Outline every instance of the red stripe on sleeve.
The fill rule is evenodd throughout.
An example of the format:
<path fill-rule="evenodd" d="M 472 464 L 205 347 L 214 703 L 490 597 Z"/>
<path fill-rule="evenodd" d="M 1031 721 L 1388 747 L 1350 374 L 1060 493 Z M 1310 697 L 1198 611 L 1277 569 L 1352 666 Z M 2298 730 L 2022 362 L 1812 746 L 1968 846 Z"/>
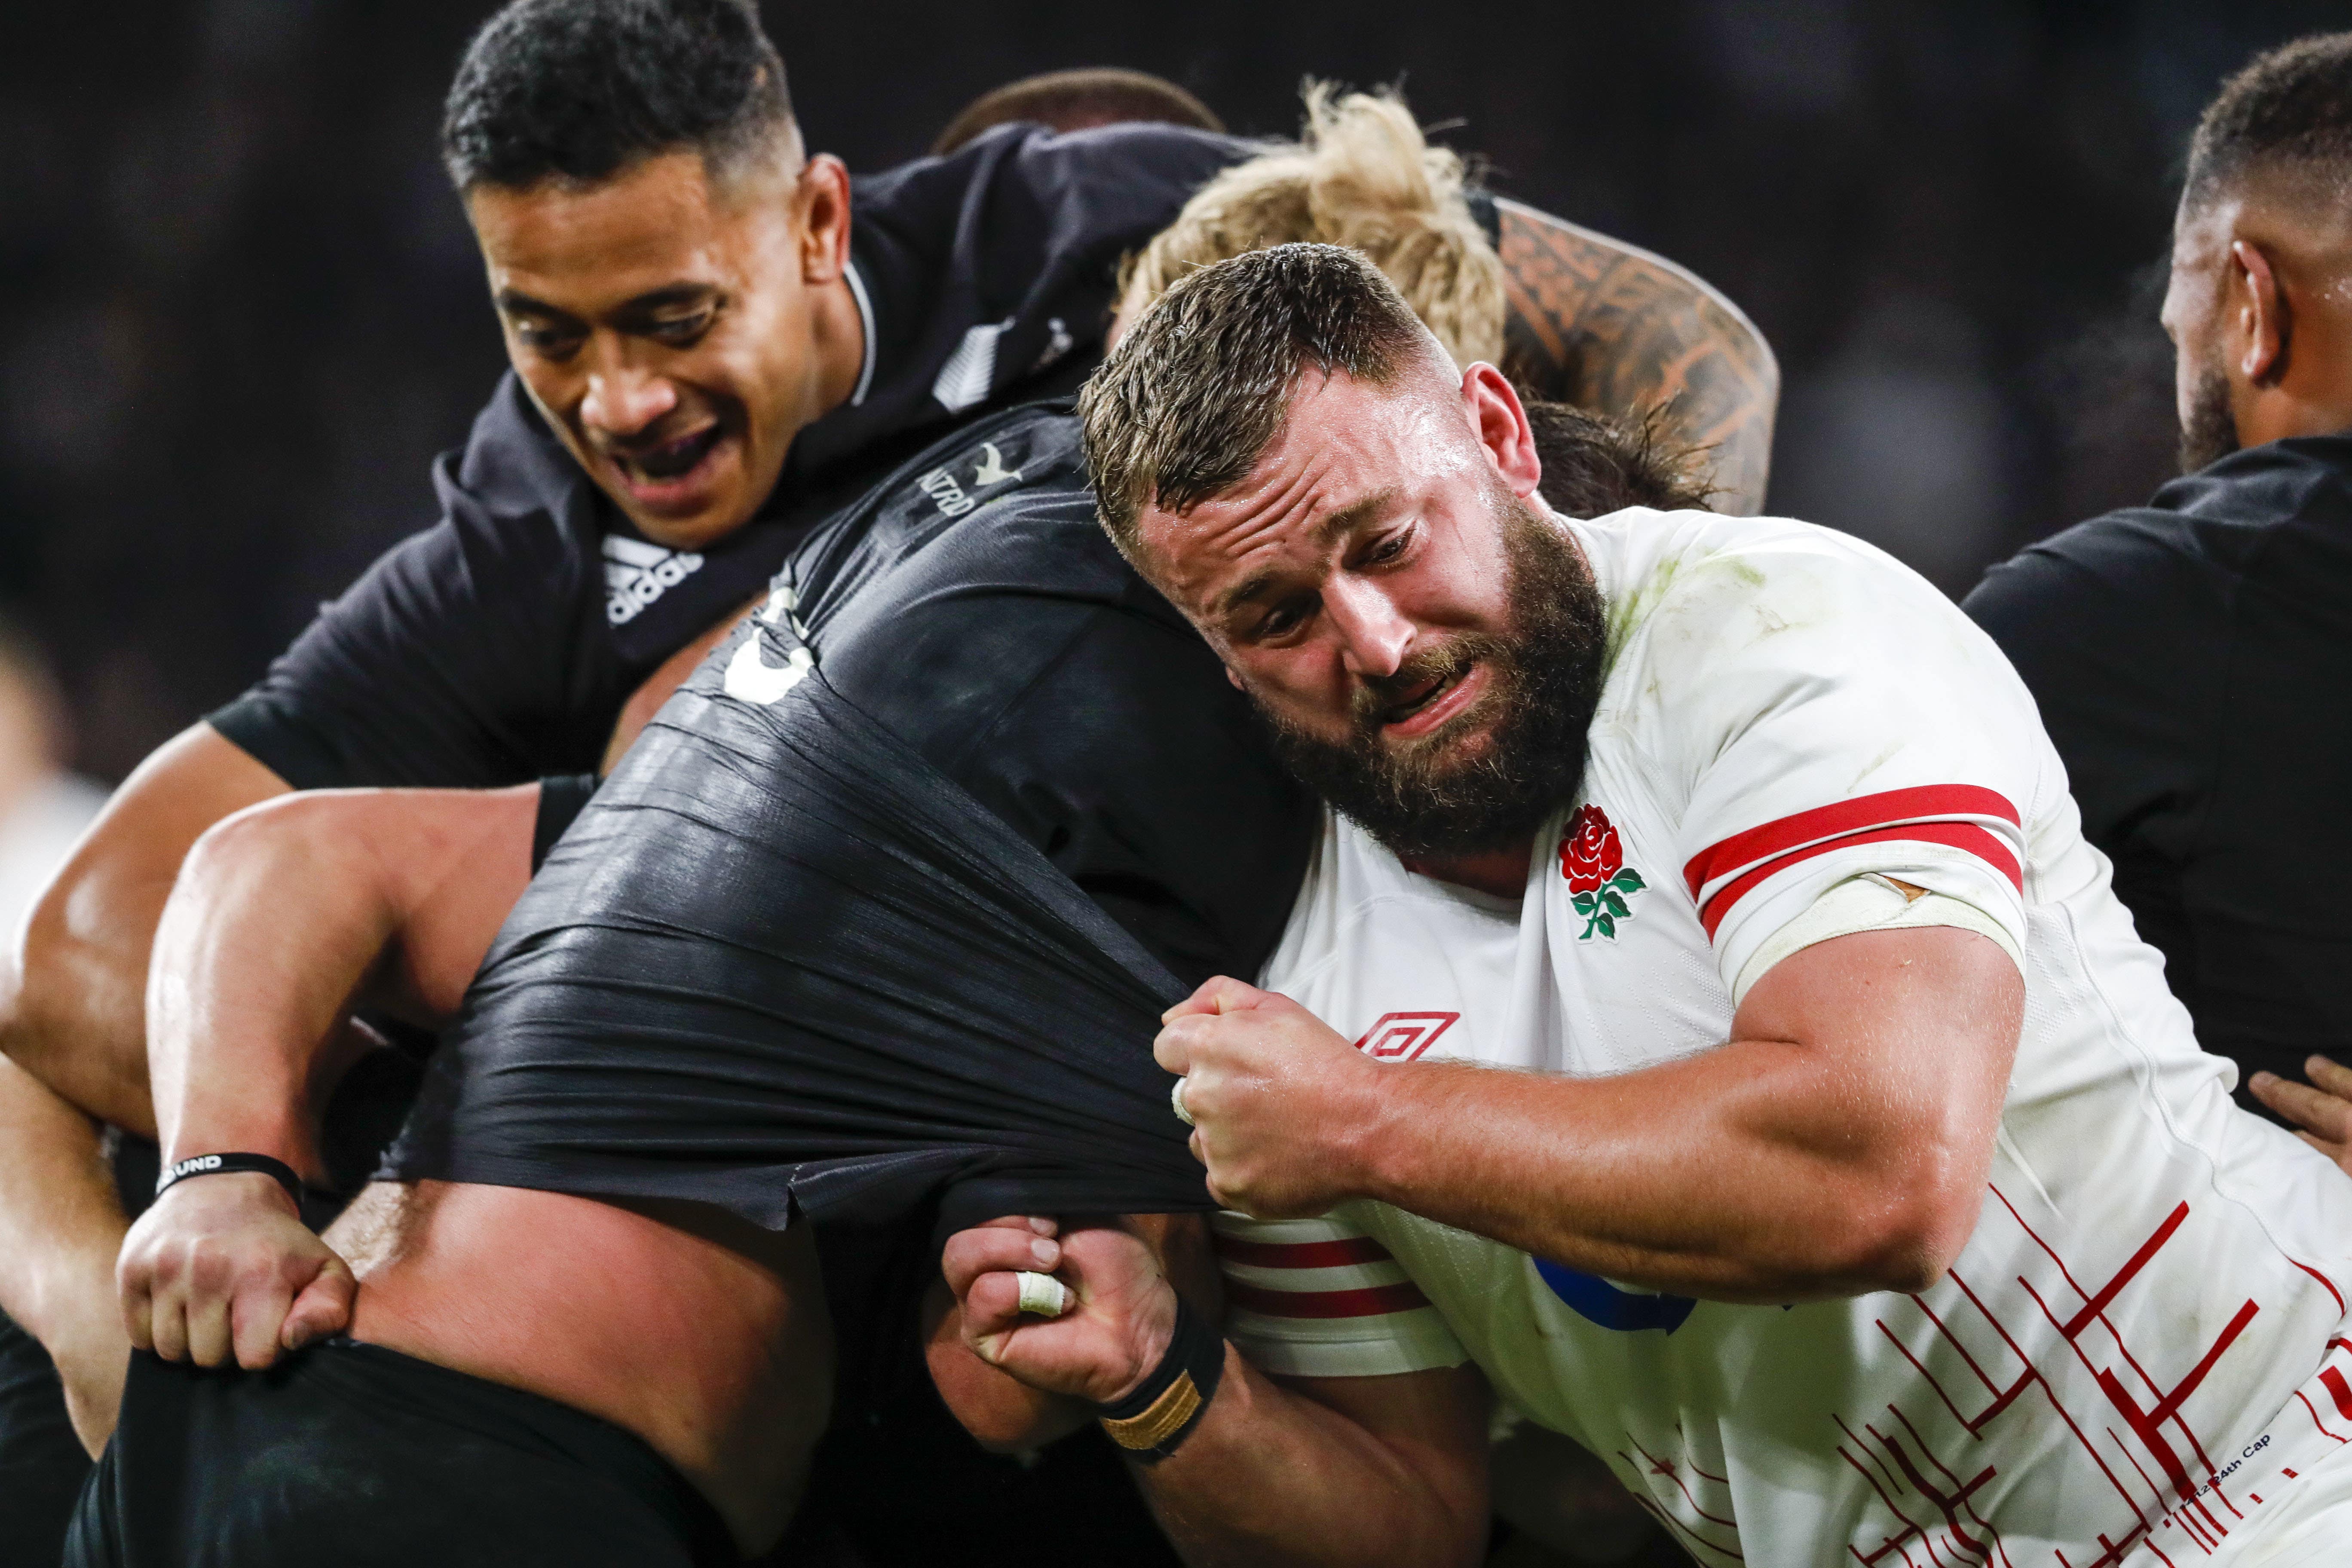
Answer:
<path fill-rule="evenodd" d="M 1921 786 L 1875 793 L 1802 812 L 1738 833 L 1696 855 L 1685 866 L 1685 883 L 1695 900 L 1706 883 L 1755 862 L 1822 839 L 1842 838 L 1860 831 L 1905 821 L 1939 817 L 1992 817 L 2022 826 L 2018 809 L 1996 791 L 1979 786 L 1953 784 Z"/>
<path fill-rule="evenodd" d="M 2021 892 L 2021 868 L 2009 848 L 1990 832 L 1970 824 L 1925 822 L 1856 833 L 1828 841 L 1811 844 L 1760 865 L 1723 887 L 1700 910 L 1703 926 L 1710 940 L 1739 899 L 1770 875 L 1830 851 L 1872 843 L 1912 841 L 1935 843 L 1972 852 L 2000 872 Z"/>
<path fill-rule="evenodd" d="M 1225 1292 L 1231 1303 L 1265 1316 L 1320 1320 L 1379 1316 L 1415 1310 L 1430 1305 L 1421 1289 L 1410 1281 L 1383 1286 L 1327 1291 L 1277 1291 L 1231 1279 L 1225 1280 Z"/>
<path fill-rule="evenodd" d="M 1299 1243 L 1260 1242 L 1218 1235 L 1214 1238 L 1215 1250 L 1223 1258 L 1240 1264 L 1272 1268 L 1312 1268 L 1392 1262 L 1391 1257 L 1381 1244 L 1366 1237 Z"/>

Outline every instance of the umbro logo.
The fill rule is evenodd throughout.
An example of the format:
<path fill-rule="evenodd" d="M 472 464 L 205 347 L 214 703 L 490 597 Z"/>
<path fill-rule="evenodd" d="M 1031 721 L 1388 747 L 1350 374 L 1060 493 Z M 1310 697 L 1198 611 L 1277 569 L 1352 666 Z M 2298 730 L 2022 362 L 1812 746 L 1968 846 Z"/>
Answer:
<path fill-rule="evenodd" d="M 1461 1016 L 1456 1012 L 1392 1012 L 1379 1017 L 1353 1046 L 1373 1058 L 1390 1061 L 1411 1061 L 1422 1056 Z"/>
<path fill-rule="evenodd" d="M 607 623 L 617 627 L 631 621 L 669 589 L 703 566 L 705 558 L 698 553 L 673 551 L 646 542 L 617 535 L 606 535 L 602 543 L 607 592 Z"/>

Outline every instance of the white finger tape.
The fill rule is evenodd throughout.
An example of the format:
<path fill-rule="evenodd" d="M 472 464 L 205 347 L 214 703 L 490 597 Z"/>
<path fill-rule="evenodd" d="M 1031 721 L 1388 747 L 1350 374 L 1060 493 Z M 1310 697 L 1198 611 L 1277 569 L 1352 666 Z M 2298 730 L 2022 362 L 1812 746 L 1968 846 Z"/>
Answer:
<path fill-rule="evenodd" d="M 1069 1304 L 1069 1291 L 1062 1282 L 1051 1275 L 1034 1271 L 1019 1271 L 1016 1276 L 1019 1287 L 1018 1308 L 1021 1312 L 1053 1318 L 1062 1315 Z"/>
<path fill-rule="evenodd" d="M 1186 1078 L 1179 1077 L 1172 1086 L 1171 1098 L 1173 1113 L 1189 1127 L 1196 1124 L 1186 1105 L 1185 1099 Z"/>

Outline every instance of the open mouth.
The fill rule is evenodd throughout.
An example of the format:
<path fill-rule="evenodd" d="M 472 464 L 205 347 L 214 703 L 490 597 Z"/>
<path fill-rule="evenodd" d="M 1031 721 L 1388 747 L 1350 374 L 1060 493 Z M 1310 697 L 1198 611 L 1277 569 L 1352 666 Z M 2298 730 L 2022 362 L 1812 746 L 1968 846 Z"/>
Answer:
<path fill-rule="evenodd" d="M 1391 705 L 1382 711 L 1382 722 L 1389 724 L 1402 724 L 1430 706 L 1458 682 L 1463 672 L 1456 670 L 1446 675 L 1429 679 L 1406 699 Z"/>
<path fill-rule="evenodd" d="M 702 463 L 722 438 L 722 430 L 716 421 L 702 429 L 639 452 L 613 452 L 612 459 L 630 483 L 641 485 L 666 485 L 688 475 Z"/>
<path fill-rule="evenodd" d="M 1400 700 L 1380 711 L 1383 730 L 1393 738 L 1411 739 L 1431 734 L 1470 706 L 1485 685 L 1481 662 L 1468 659 L 1444 675 L 1432 677 L 1412 689 Z"/>

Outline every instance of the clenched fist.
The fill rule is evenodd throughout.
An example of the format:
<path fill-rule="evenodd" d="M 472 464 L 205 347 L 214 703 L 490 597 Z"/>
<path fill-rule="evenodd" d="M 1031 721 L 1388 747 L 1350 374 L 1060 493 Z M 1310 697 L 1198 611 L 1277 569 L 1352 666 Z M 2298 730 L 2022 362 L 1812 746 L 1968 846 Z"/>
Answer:
<path fill-rule="evenodd" d="M 1195 1125 L 1190 1147 L 1206 1168 L 1209 1192 L 1223 1205 L 1261 1218 L 1314 1216 L 1364 1191 L 1361 1152 L 1377 1123 L 1382 1067 L 1356 1051 L 1346 1039 L 1290 998 L 1227 978 L 1212 979 L 1165 1016 L 1153 1050 L 1160 1066 L 1183 1077 L 1182 1104 Z"/>
<path fill-rule="evenodd" d="M 1105 1405 L 1126 1396 L 1159 1364 L 1173 1337 L 1177 1299 L 1151 1248 L 1129 1230 L 1112 1224 L 1077 1225 L 1065 1231 L 1055 1220 L 1014 1216 L 959 1233 L 949 1239 L 942 1257 L 942 1271 L 961 1309 L 963 1339 L 976 1355 L 1033 1388 Z M 1051 1318 L 1021 1310 L 1019 1276 L 1023 1271 L 1055 1275 L 1072 1294 L 1062 1313 Z"/>
<path fill-rule="evenodd" d="M 134 1346 L 172 1361 L 189 1360 L 207 1368 L 235 1363 L 250 1371 L 268 1367 L 279 1354 L 343 1330 L 349 1324 L 356 1284 L 348 1265 L 304 1226 L 292 1201 L 269 1175 L 235 1172 L 180 1182 L 166 1191 L 130 1230 L 119 1258 L 117 1279 L 126 1329 Z"/>

